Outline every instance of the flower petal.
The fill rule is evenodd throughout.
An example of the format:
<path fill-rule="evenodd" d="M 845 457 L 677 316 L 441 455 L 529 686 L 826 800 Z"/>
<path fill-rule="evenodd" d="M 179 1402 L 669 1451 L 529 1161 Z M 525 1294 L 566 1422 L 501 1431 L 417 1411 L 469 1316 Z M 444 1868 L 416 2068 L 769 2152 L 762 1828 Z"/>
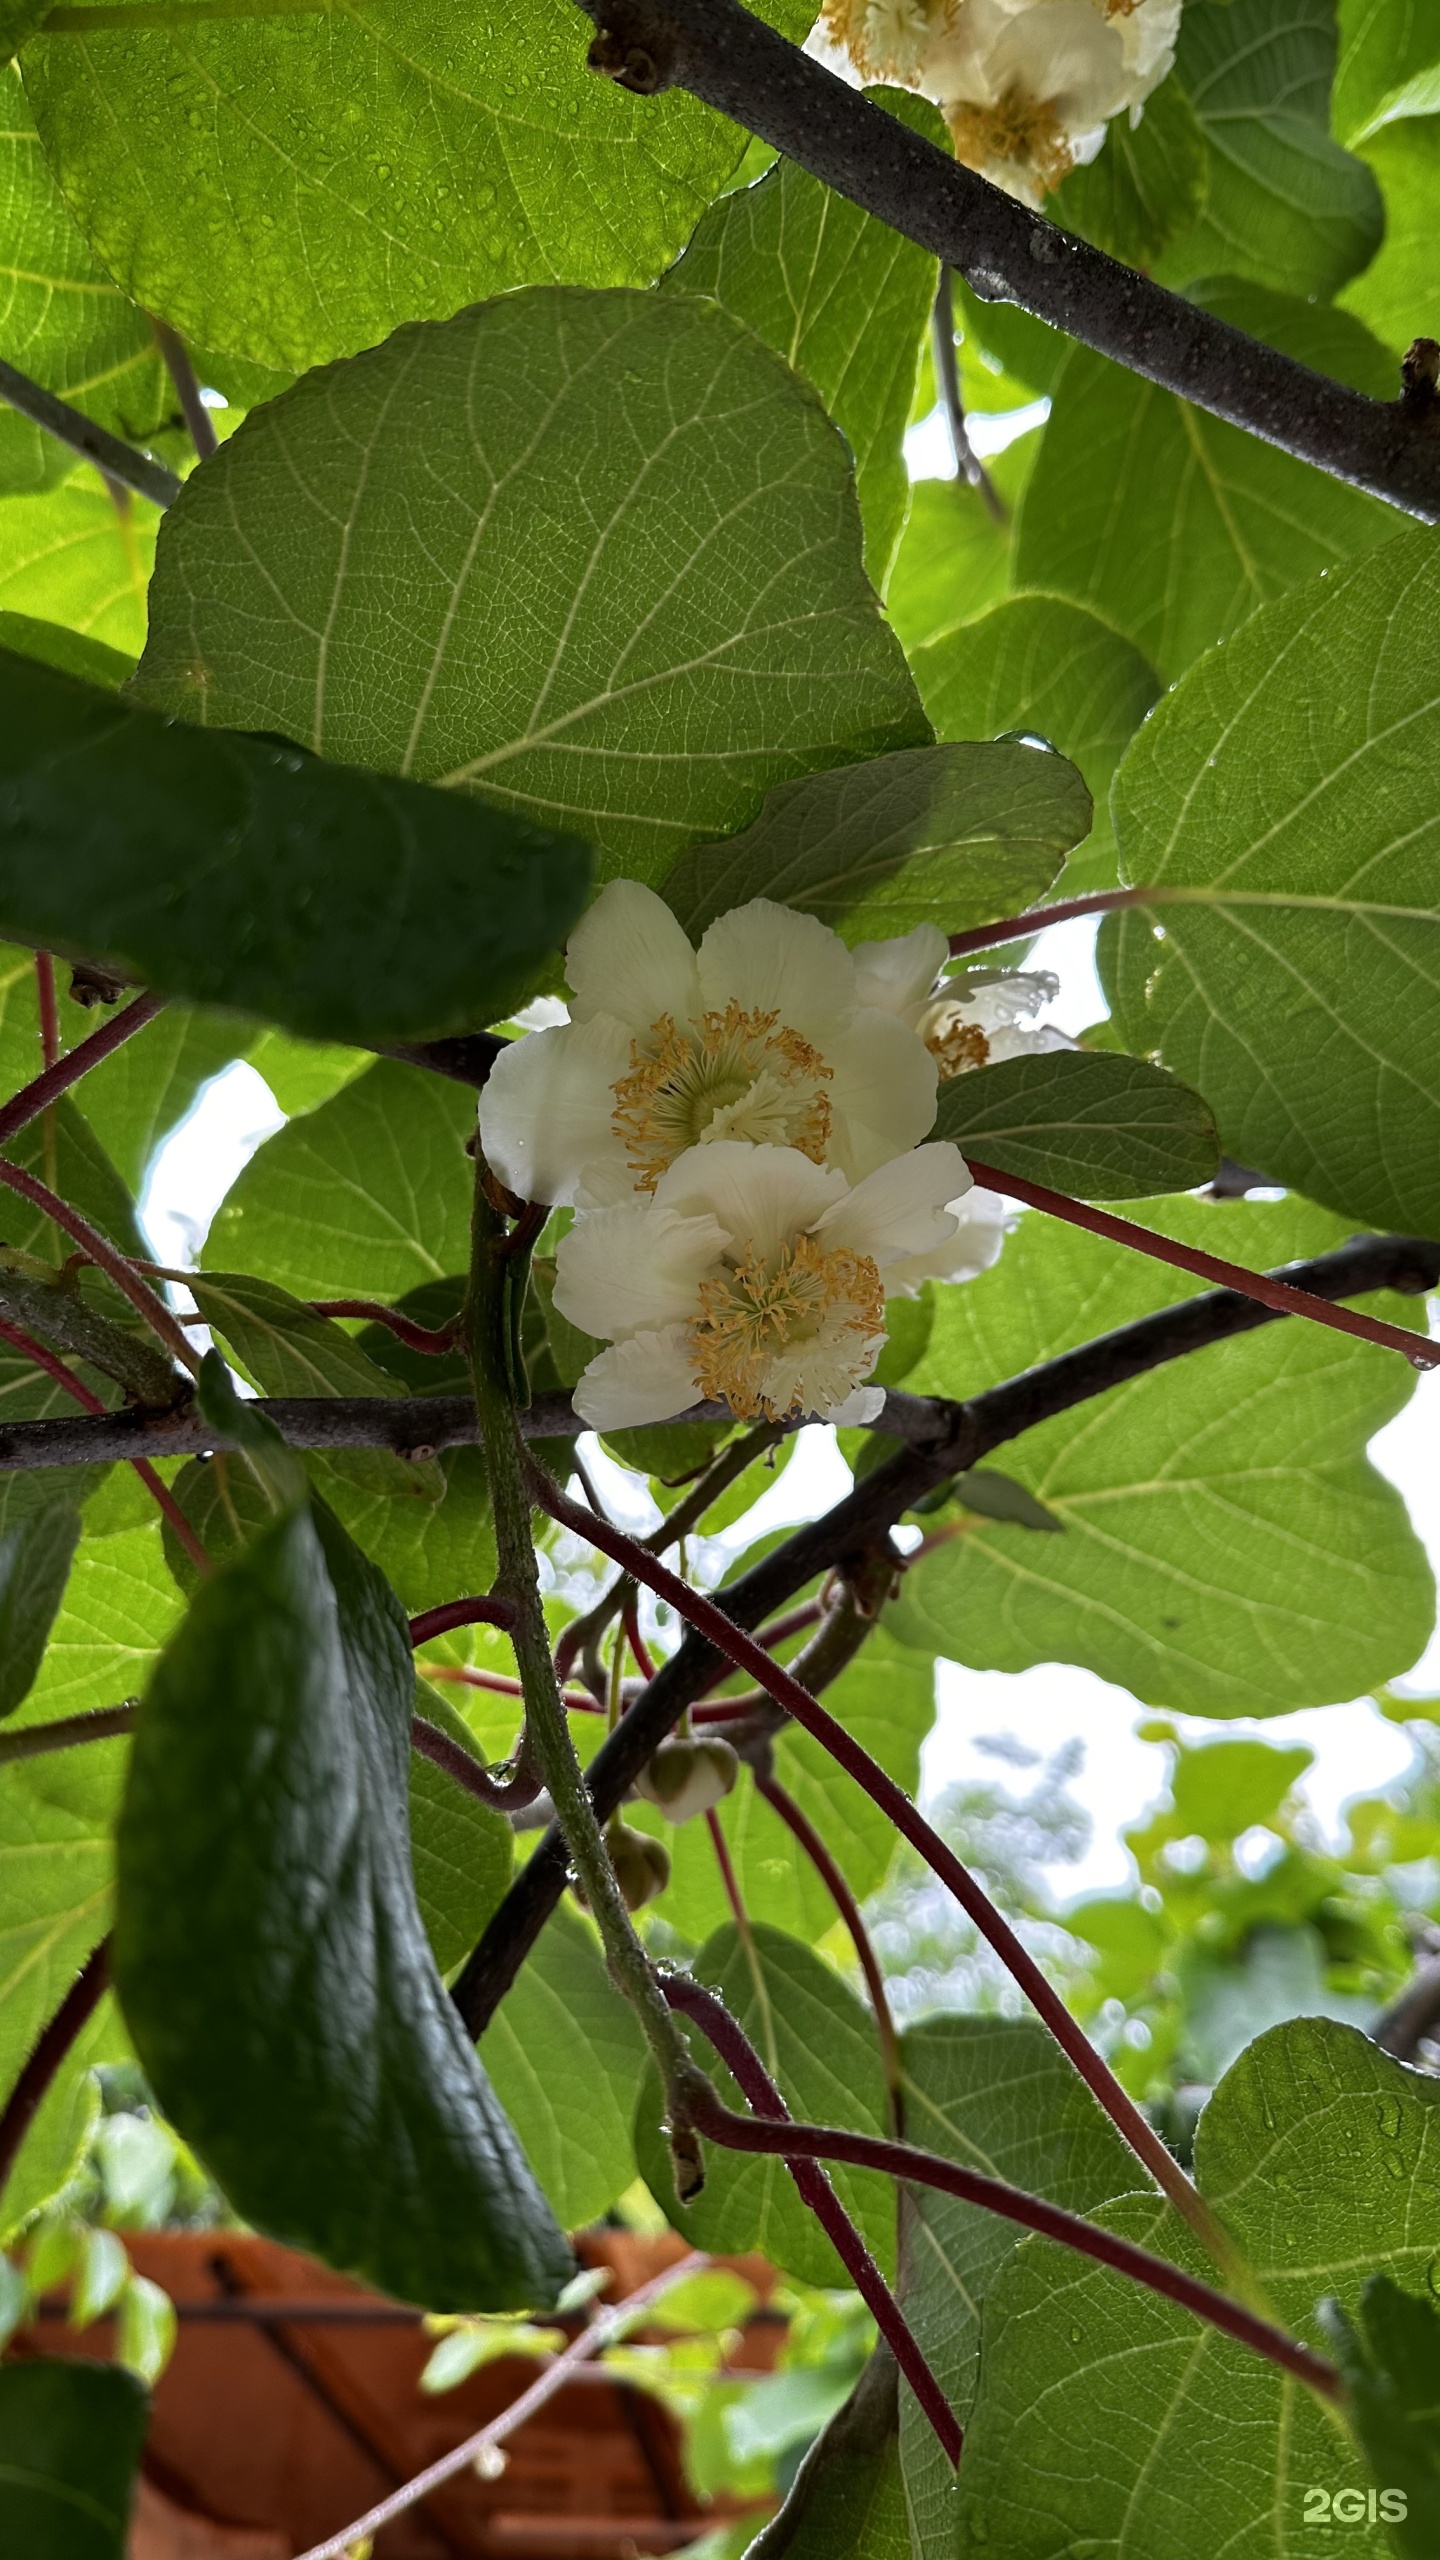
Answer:
<path fill-rule="evenodd" d="M 934 925 L 922 924 L 904 936 L 860 943 L 853 948 L 857 1003 L 899 1015 L 913 1027 L 948 953 L 948 938 Z"/>
<path fill-rule="evenodd" d="M 718 1265 L 727 1241 L 725 1229 L 711 1215 L 685 1216 L 646 1200 L 583 1213 L 558 1245 L 554 1298 L 561 1315 L 578 1328 L 602 1339 L 621 1338 L 687 1321 L 699 1312 L 699 1282 Z"/>
<path fill-rule="evenodd" d="M 686 1325 L 677 1324 L 615 1342 L 588 1365 L 572 1393 L 575 1409 L 592 1428 L 605 1432 L 666 1420 L 692 1406 L 698 1400 Z"/>
<path fill-rule="evenodd" d="M 832 1077 L 827 1089 L 832 1115 L 829 1154 L 853 1183 L 861 1180 L 892 1158 L 912 1150 L 924 1140 L 935 1122 L 938 1073 L 936 1061 L 917 1034 L 895 1015 L 867 1006 L 858 1011 L 831 1048 Z"/>
<path fill-rule="evenodd" d="M 877 1385 L 863 1385 L 853 1390 L 849 1396 L 821 1417 L 824 1421 L 843 1427 L 867 1426 L 877 1420 L 885 1404 L 885 1389 Z"/>
<path fill-rule="evenodd" d="M 826 1034 L 849 1015 L 855 1001 L 853 960 L 837 935 L 814 918 L 760 897 L 721 916 L 707 930 L 698 949 L 700 996 L 705 1007 L 723 1009 L 732 998 L 747 1010 L 777 1013 L 782 1024 L 826 1047 Z"/>
<path fill-rule="evenodd" d="M 605 1015 L 585 1024 L 531 1032 L 508 1046 L 493 1067 L 480 1097 L 480 1138 L 488 1162 L 510 1190 L 523 1199 L 554 1203 L 571 1201 L 583 1167 L 594 1157 L 613 1151 L 624 1164 L 623 1150 L 612 1129 L 613 1082 L 627 1071 L 630 1060 L 630 1036 L 619 1023 Z"/>
<path fill-rule="evenodd" d="M 846 1195 L 843 1174 L 817 1166 L 797 1150 L 723 1140 L 687 1150 L 662 1176 L 654 1201 L 693 1218 L 707 1211 L 724 1232 L 729 1249 L 738 1254 L 748 1249 L 767 1261 L 783 1242 L 808 1229 Z"/>
<path fill-rule="evenodd" d="M 573 1015 L 578 1022 L 601 1012 L 617 1017 L 633 1033 L 645 1034 L 667 1013 L 679 1024 L 689 1019 L 697 1003 L 695 954 L 676 917 L 660 897 L 641 883 L 624 879 L 609 882 L 568 939 L 566 975 L 574 994 Z"/>
<path fill-rule="evenodd" d="M 958 1149 L 946 1141 L 924 1145 L 881 1166 L 839 1201 L 816 1223 L 814 1233 L 828 1243 L 844 1244 L 870 1256 L 882 1268 L 945 1243 L 954 1235 L 956 1220 L 951 1207 L 971 1188 L 971 1179 Z"/>
<path fill-rule="evenodd" d="M 998 1261 L 1005 1238 L 1017 1216 L 1012 1203 L 992 1191 L 974 1185 L 968 1193 L 950 1204 L 956 1219 L 955 1233 L 939 1246 L 887 1266 L 884 1277 L 887 1297 L 916 1295 L 927 1280 L 959 1283 L 975 1278 Z"/>

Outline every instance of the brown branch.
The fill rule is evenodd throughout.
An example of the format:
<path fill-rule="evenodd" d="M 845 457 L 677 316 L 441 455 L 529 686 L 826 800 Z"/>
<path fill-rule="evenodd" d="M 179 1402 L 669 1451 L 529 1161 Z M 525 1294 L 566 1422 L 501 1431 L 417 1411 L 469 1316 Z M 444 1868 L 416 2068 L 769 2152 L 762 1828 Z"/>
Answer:
<path fill-rule="evenodd" d="M 861 2294 L 951 2464 L 959 2463 L 962 2443 L 961 2429 L 898 2303 L 818 2161 L 798 2155 L 785 2161 L 800 2196 L 822 2225 L 856 2290 Z M 755 2049 L 718 1997 L 689 1975 L 664 1974 L 661 1985 L 672 2008 L 696 2021 L 753 2110 L 770 2118 L 788 2120 L 788 2108 Z"/>
<path fill-rule="evenodd" d="M 108 1937 L 95 1946 L 22 2068 L 0 2116 L 0 2194 L 7 2182 L 27 2132 L 59 2067 L 108 1987 L 110 1943 Z"/>
<path fill-rule="evenodd" d="M 179 495 L 181 483 L 173 472 L 99 426 L 72 405 L 27 377 L 7 362 L 0 360 L 0 397 L 38 427 L 99 468 L 109 478 L 163 509 Z"/>
<path fill-rule="evenodd" d="M 696 2128 L 705 2138 L 748 2153 L 841 2161 L 945 2192 L 1079 2253 L 1175 2303 L 1333 2401 L 1341 2397 L 1341 2380 L 1334 2368 L 1305 2345 L 1238 2302 L 1132 2242 L 1040 2198 L 918 2148 L 840 2129 L 742 2117 L 725 2108 L 718 2098 L 697 2091 L 692 2109 Z"/>
<path fill-rule="evenodd" d="M 963 275 L 982 299 L 1012 301 L 1081 342 L 1213 414 L 1427 521 L 1440 520 L 1440 441 L 1431 411 L 1374 400 L 1327 379 L 1124 266 L 997 189 L 778 35 L 733 0 L 579 0 L 599 31 L 590 53 L 591 66 L 641 95 L 681 86 Z"/>
<path fill-rule="evenodd" d="M 978 491 L 993 521 L 1002 526 L 1009 522 L 1006 505 L 974 450 L 967 427 L 956 347 L 951 270 L 942 263 L 939 269 L 931 323 L 931 337 L 937 395 L 944 414 L 958 477 L 965 485 Z"/>

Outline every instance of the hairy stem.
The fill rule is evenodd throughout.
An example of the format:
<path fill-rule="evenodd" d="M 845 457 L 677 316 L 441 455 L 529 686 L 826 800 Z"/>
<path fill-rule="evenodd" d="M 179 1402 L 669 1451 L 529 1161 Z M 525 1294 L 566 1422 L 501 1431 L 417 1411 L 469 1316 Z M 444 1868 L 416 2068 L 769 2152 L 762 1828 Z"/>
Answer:
<path fill-rule="evenodd" d="M 1037 935 L 1052 926 L 1082 917 L 1161 901 L 1164 893 L 1147 888 L 1126 888 L 1091 893 L 950 935 L 948 944 L 950 957 L 957 957 Z"/>
<path fill-rule="evenodd" d="M 417 1715 L 411 1722 L 412 1746 L 465 1790 L 492 1809 L 507 1813 L 519 1811 L 534 1803 L 544 1790 L 544 1782 L 523 1747 L 508 1774 L 502 1777 L 480 1764 L 465 1748 L 428 1720 Z"/>
<path fill-rule="evenodd" d="M 177 1361 L 196 1376 L 201 1362 L 176 1320 L 121 1252 L 93 1225 L 49 1187 L 0 1156 L 0 1182 L 45 1213 L 122 1292 Z"/>
<path fill-rule="evenodd" d="M 342 1298 L 333 1300 L 309 1302 L 313 1313 L 327 1318 L 358 1318 L 381 1324 L 410 1349 L 427 1356 L 441 1356 L 456 1349 L 456 1334 L 451 1326 L 437 1329 L 421 1326 L 395 1309 L 380 1302 L 362 1298 Z M 184 1279 L 186 1275 L 161 1270 L 158 1276 Z"/>
<path fill-rule="evenodd" d="M 898 2134 L 903 2128 L 903 2087 L 898 2040 L 883 1977 L 860 1908 L 840 1867 L 819 1832 L 787 1789 L 766 1770 L 756 1771 L 756 1783 L 760 1793 L 791 1832 L 815 1868 L 831 1896 L 851 1938 L 874 2012 L 893 2123 Z"/>
<path fill-rule="evenodd" d="M 0 2116 L 0 2194 L 8 2180 L 24 2138 L 55 2075 L 80 2032 L 93 2013 L 108 1986 L 110 1943 L 107 1937 L 97 1945 L 41 2035 L 19 2075 Z"/>
<path fill-rule="evenodd" d="M 447 1631 L 470 1624 L 488 1624 L 513 1633 L 518 1621 L 518 1614 L 512 1602 L 496 1593 L 480 1597 L 464 1597 L 426 1610 L 409 1621 L 411 1645 L 416 1647 Z"/>
<path fill-rule="evenodd" d="M 126 1734 L 133 1730 L 137 1702 L 131 1699 L 115 1707 L 82 1712 L 71 1717 L 0 1733 L 0 1765 Z"/>
<path fill-rule="evenodd" d="M 802 2201 L 815 2213 L 890 2348 L 952 2465 L 959 2461 L 962 2444 L 961 2429 L 901 2309 L 829 2181 L 813 2158 L 797 2154 L 785 2160 Z M 751 2043 L 717 1996 L 691 1977 L 677 1974 L 663 1977 L 665 1997 L 676 2010 L 696 2021 L 756 2114 L 788 2121 L 784 2100 Z"/>
<path fill-rule="evenodd" d="M 1086 2256 L 1178 2304 L 1332 2400 L 1340 2396 L 1340 2378 L 1335 2369 L 1302 2343 L 1243 2305 L 1133 2243 L 1024 2191 L 915 2147 L 834 2128 L 740 2117 L 724 2107 L 713 2092 L 694 2100 L 696 2128 L 721 2145 L 753 2153 L 835 2160 L 876 2170 L 953 2195 Z"/>
<path fill-rule="evenodd" d="M 1278 1314 L 1297 1315 L 1309 1321 L 1398 1352 L 1415 1367 L 1440 1366 L 1440 1344 L 1424 1335 L 1330 1304 L 1285 1280 L 1244 1268 L 1040 1185 L 968 1158 L 973 1176 L 982 1185 L 1094 1234 L 1226 1288 L 1252 1297 Z"/>
<path fill-rule="evenodd" d="M 0 1106 L 0 1146 L 4 1145 L 91 1069 L 103 1061 L 163 1010 L 163 998 L 146 994 L 135 999 L 66 1054 L 48 1062 L 44 1072 Z"/>
<path fill-rule="evenodd" d="M 598 1547 L 667 1600 L 701 1634 L 758 1682 L 858 1783 L 944 1882 L 1012 1975 L 1119 2132 L 1227 2272 L 1238 2272 L 1233 2245 L 1154 2129 L 1117 2080 L 990 1899 L 908 1797 L 834 1717 L 711 1600 L 691 1589 L 607 1522 L 600 1522 L 562 1494 L 531 1460 L 529 1470 L 538 1498 L 557 1520 Z"/>
<path fill-rule="evenodd" d="M 612 1973 L 636 2010 L 660 2072 L 671 2122 L 677 2177 L 692 2193 L 704 2179 L 697 2150 L 688 2132 L 684 2092 L 694 2073 L 624 1901 L 570 1734 L 544 1617 L 532 1536 L 524 1451 L 509 1380 L 510 1313 L 507 1301 L 507 1229 L 487 1194 L 487 1168 L 477 1155 L 470 1284 L 463 1321 L 493 1502 L 498 1561 L 497 1595 L 514 1609 L 512 1636 L 525 1705 L 526 1748 L 549 1795 L 585 1898 L 599 1928 Z"/>

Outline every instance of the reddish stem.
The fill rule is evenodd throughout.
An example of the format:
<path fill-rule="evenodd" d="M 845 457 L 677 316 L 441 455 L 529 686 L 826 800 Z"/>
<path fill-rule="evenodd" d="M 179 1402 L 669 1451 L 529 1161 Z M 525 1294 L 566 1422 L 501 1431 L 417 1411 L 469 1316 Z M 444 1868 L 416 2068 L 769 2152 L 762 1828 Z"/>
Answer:
<path fill-rule="evenodd" d="M 818 1622 L 824 1612 L 820 1599 L 810 1599 L 756 1631 L 756 1641 L 768 1651 L 773 1651 L 782 1641 Z"/>
<path fill-rule="evenodd" d="M 140 995 L 66 1054 L 47 1063 L 45 1071 L 0 1107 L 0 1146 L 4 1145 L 83 1076 L 119 1048 L 163 1009 L 163 999 L 150 995 Z"/>
<path fill-rule="evenodd" d="M 952 958 L 1035 935 L 1050 927 L 1082 916 L 1160 902 L 1165 894 L 1152 888 L 1133 888 L 1096 892 L 950 935 L 949 952 Z"/>
<path fill-rule="evenodd" d="M 641 1675 L 647 1683 L 655 1677 L 655 1666 L 640 1635 L 636 1597 L 632 1592 L 621 1605 L 621 1621 L 625 1637 Z"/>
<path fill-rule="evenodd" d="M 37 951 L 35 955 L 35 971 L 43 1067 L 47 1072 L 59 1062 L 61 1046 L 53 957 L 48 951 Z"/>
<path fill-rule="evenodd" d="M 8 1320 L 0 1320 L 0 1335 L 54 1381 L 89 1414 L 104 1415 L 106 1406 L 48 1347 Z M 129 1461 L 202 1575 L 212 1570 L 212 1560 L 175 1498 L 149 1461 L 135 1457 Z"/>
<path fill-rule="evenodd" d="M 489 1624 L 508 1631 L 516 1625 L 516 1611 L 512 1602 L 488 1594 L 483 1597 L 463 1597 L 423 1612 L 410 1620 L 410 1635 L 412 1646 L 417 1646 L 451 1629 L 472 1624 Z"/>
<path fill-rule="evenodd" d="M 738 2150 L 774 2155 L 838 2160 L 940 2190 L 1083 2254 L 1177 2303 L 1331 2399 L 1340 2397 L 1340 2375 L 1310 2349 L 1239 2303 L 1133 2243 L 1022 2190 L 909 2145 L 833 2128 L 739 2117 L 698 2090 L 692 2105 L 692 2121 L 701 2135 Z"/>
<path fill-rule="evenodd" d="M 0 1156 L 0 1182 L 43 1211 L 125 1295 L 169 1351 L 190 1373 L 198 1375 L 200 1360 L 168 1308 L 151 1291 L 129 1260 L 94 1226 L 52 1190 L 29 1173 Z"/>
<path fill-rule="evenodd" d="M 395 1308 L 363 1298 L 308 1302 L 312 1311 L 319 1316 L 331 1318 L 360 1318 L 379 1323 L 413 1351 L 430 1356 L 439 1356 L 455 1349 L 457 1336 L 451 1328 L 429 1329 L 406 1317 Z"/>
<path fill-rule="evenodd" d="M 467 1685 L 517 1698 L 523 1698 L 523 1686 L 517 1678 L 467 1666 L 447 1664 L 421 1663 L 416 1667 L 427 1680 Z M 564 1688 L 561 1701 L 573 1712 L 604 1714 L 604 1708 L 586 1692 Z"/>
<path fill-rule="evenodd" d="M 790 1792 L 770 1774 L 756 1771 L 757 1789 L 791 1832 L 812 1863 L 834 1901 L 852 1941 L 866 1984 L 875 2017 L 890 2101 L 899 2130 L 902 2081 L 898 2041 L 884 1981 L 861 1912 L 845 1876 L 821 1836 Z"/>
<path fill-rule="evenodd" d="M 1122 2136 L 1221 2263 L 1234 2264 L 1233 2245 L 1151 2125 L 1108 2068 L 1027 1951 L 965 1867 L 897 1785 L 832 1715 L 709 1598 L 693 1590 L 612 1524 L 574 1504 L 532 1460 L 528 1464 L 538 1503 L 666 1600 L 691 1626 L 748 1675 L 832 1754 L 944 1882 L 1010 1972 Z"/>
<path fill-rule="evenodd" d="M 1414 1367 L 1440 1366 L 1440 1345 L 1423 1335 L 1354 1312 L 1272 1277 L 1234 1264 L 1033 1182 L 966 1158 L 976 1182 L 1094 1234 L 1264 1304 L 1279 1314 L 1298 1316 L 1401 1353 Z"/>
<path fill-rule="evenodd" d="M 881 2331 L 952 2465 L 959 2462 L 963 2434 L 899 2305 L 830 2182 L 813 2158 L 798 2154 L 785 2160 L 803 2202 L 814 2212 Z M 661 1983 L 668 2005 L 696 2021 L 753 2109 L 763 2109 L 769 2118 L 789 2121 L 784 2101 L 748 2038 L 717 1997 L 689 1975 L 661 1975 Z M 719 2114 L 728 2120 L 731 2112 L 715 2101 Z"/>
<path fill-rule="evenodd" d="M 22 2068 L 0 2118 L 0 2193 L 6 2184 L 22 2144 L 54 2075 L 107 1988 L 109 1975 L 109 1938 L 99 1942 L 47 2025 Z"/>
<path fill-rule="evenodd" d="M 498 1779 L 444 1731 L 418 1715 L 412 1719 L 411 1738 L 414 1747 L 463 1788 L 491 1808 L 507 1812 L 520 1810 L 533 1803 L 543 1790 L 543 1782 L 527 1761 L 522 1750 L 508 1778 Z"/>
<path fill-rule="evenodd" d="M 712 1807 L 706 1811 L 705 1819 L 724 1888 L 737 1928 L 744 1942 L 751 1944 L 749 1917 L 744 1904 L 729 1848 L 717 1811 Z"/>

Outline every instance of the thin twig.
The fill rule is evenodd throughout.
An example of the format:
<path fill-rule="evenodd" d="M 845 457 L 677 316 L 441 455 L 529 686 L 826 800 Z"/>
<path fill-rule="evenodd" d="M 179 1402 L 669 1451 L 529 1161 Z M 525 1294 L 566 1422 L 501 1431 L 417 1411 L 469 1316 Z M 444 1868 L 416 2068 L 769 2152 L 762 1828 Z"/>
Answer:
<path fill-rule="evenodd" d="M 418 1324 L 393 1307 L 362 1297 L 309 1302 L 313 1314 L 329 1318 L 358 1318 L 381 1324 L 410 1349 L 428 1356 L 439 1356 L 456 1351 L 458 1338 L 455 1327 L 429 1328 Z"/>
<path fill-rule="evenodd" d="M 157 346 L 171 378 L 198 461 L 203 463 L 218 450 L 218 438 L 213 420 L 203 401 L 200 384 L 184 342 L 169 324 L 151 315 L 151 327 Z"/>
<path fill-rule="evenodd" d="M 802 2201 L 814 2212 L 875 2320 L 951 2464 L 959 2463 L 962 2432 L 903 2312 L 826 2175 L 815 2160 L 797 2154 L 785 2161 Z M 781 2094 L 747 2036 L 716 1995 L 689 1975 L 665 1974 L 661 1984 L 673 2008 L 696 2021 L 756 2114 L 786 2120 L 789 2114 Z"/>
<path fill-rule="evenodd" d="M 541 1779 L 522 1748 L 505 1776 L 498 1776 L 437 1726 L 417 1714 L 411 1722 L 412 1745 L 466 1791 L 492 1809 L 506 1813 L 522 1810 L 535 1802 L 544 1790 Z"/>
<path fill-rule="evenodd" d="M 81 1712 L 71 1717 L 0 1733 L 0 1765 L 56 1752 L 121 1735 L 133 1731 L 137 1702 L 131 1699 L 115 1707 Z"/>
<path fill-rule="evenodd" d="M 445 2482 L 477 2466 L 483 2470 L 485 2455 L 501 2445 L 568 2383 L 575 2368 L 617 2341 L 625 2329 L 674 2287 L 710 2265 L 709 2257 L 695 2251 L 640 2287 L 612 2309 L 600 2313 L 550 2364 L 524 2392 L 494 2419 L 332 2537 L 300 2554 L 300 2560 L 345 2560 L 357 2544 L 366 2543 L 384 2527 Z"/>
<path fill-rule="evenodd" d="M 0 1181 L 50 1218 L 122 1292 L 179 1363 L 197 1376 L 201 1361 L 170 1312 L 144 1282 L 127 1258 L 90 1222 L 52 1190 L 29 1173 L 0 1156 Z"/>
<path fill-rule="evenodd" d="M 944 1882 L 1008 1970 L 1121 2135 L 1221 2264 L 1234 2259 L 1227 2237 L 1177 2161 L 1106 2064 L 988 1896 L 905 1793 L 832 1715 L 709 1598 L 695 1591 L 619 1531 L 569 1500 L 531 1459 L 528 1470 L 535 1497 L 557 1522 L 590 1541 L 672 1605 L 679 1615 L 756 1681 L 859 1785 Z"/>
<path fill-rule="evenodd" d="M 1163 902 L 1163 892 L 1144 888 L 1098 891 L 949 935 L 948 948 L 952 958 L 1037 935 L 1049 928 L 1085 916 Z"/>
<path fill-rule="evenodd" d="M 776 1445 L 783 1435 L 781 1427 L 764 1423 L 732 1440 L 702 1472 L 689 1492 L 643 1542 L 649 1552 L 661 1553 L 684 1538 L 700 1521 L 722 1493 L 766 1450 Z M 623 1578 L 611 1586 L 590 1610 L 563 1630 L 555 1649 L 557 1675 L 566 1678 L 577 1660 L 602 1637 L 620 1605 L 624 1585 Z M 577 1471 L 590 1492 L 587 1479 L 577 1460 Z"/>
<path fill-rule="evenodd" d="M 956 346 L 952 280 L 949 266 L 940 264 L 930 329 L 937 391 L 946 421 L 958 478 L 980 494 L 994 522 L 1004 526 L 1008 521 L 1008 510 L 973 447 L 967 429 Z"/>
<path fill-rule="evenodd" d="M 897 2132 L 901 2129 L 903 2077 L 900 2064 L 899 2045 L 884 1980 L 856 1898 L 823 1838 L 788 1790 L 767 1770 L 755 1771 L 757 1789 L 791 1832 L 815 1868 L 837 1908 L 853 1945 L 874 2013 L 888 2093 Z"/>
<path fill-rule="evenodd" d="M 477 1667 L 445 1663 L 421 1662 L 416 1669 L 428 1680 L 470 1686 L 519 1699 L 523 1697 L 523 1687 L 518 1679 Z M 605 1711 L 588 1692 L 567 1688 L 562 1693 L 563 1702 L 570 1711 L 597 1714 Z"/>
<path fill-rule="evenodd" d="M 110 1942 L 107 1937 L 96 1946 L 46 2027 L 21 2070 L 0 2117 L 0 2194 L 7 2182 L 24 2139 L 57 2070 L 108 1987 Z"/>
<path fill-rule="evenodd" d="M 1084 1230 L 1227 1289 L 1252 1297 L 1279 1315 L 1292 1315 L 1400 1353 L 1414 1368 L 1440 1367 L 1440 1342 L 1328 1302 L 1283 1279 L 1247 1269 L 1043 1186 L 969 1158 L 970 1169 L 978 1183 Z"/>
<path fill-rule="evenodd" d="M 416 1647 L 450 1630 L 473 1624 L 486 1624 L 512 1632 L 518 1620 L 514 1604 L 500 1595 L 490 1594 L 482 1597 L 461 1597 L 418 1614 L 409 1621 L 411 1646 Z"/>
<path fill-rule="evenodd" d="M 1339 2373 L 1312 2350 L 1242 2304 L 1133 2243 L 1040 2198 L 911 2145 L 833 2128 L 740 2117 L 712 2094 L 696 2097 L 693 2110 L 697 2128 L 706 2138 L 744 2152 L 839 2161 L 937 2189 L 1067 2247 L 1171 2300 L 1331 2400 L 1340 2398 Z"/>
<path fill-rule="evenodd" d="M 636 94 L 682 86 L 860 207 L 964 275 L 981 299 L 1013 301 L 1062 332 L 1219 417 L 1429 522 L 1440 518 L 1440 441 L 1428 419 L 1403 403 L 1375 401 L 1313 371 L 1116 261 L 996 188 L 801 51 L 732 0 L 579 0 L 598 29 L 590 64 Z"/>
<path fill-rule="evenodd" d="M 21 1089 L 0 1108 L 0 1147 L 9 1143 L 15 1135 L 85 1075 L 137 1033 L 163 1009 L 163 998 L 143 993 L 65 1054 L 56 1056 L 43 1073 Z"/>
<path fill-rule="evenodd" d="M 175 474 L 99 426 L 67 402 L 37 384 L 6 361 L 0 360 L 0 396 L 31 422 L 99 468 L 108 478 L 164 510 L 178 497 L 182 484 Z"/>
<path fill-rule="evenodd" d="M 43 1343 L 7 1319 L 0 1319 L 0 1336 L 46 1374 L 91 1416 L 104 1416 L 107 1411 L 100 1399 Z M 147 1459 L 133 1456 L 127 1459 L 201 1574 L 209 1574 L 213 1561 L 173 1494 Z"/>

